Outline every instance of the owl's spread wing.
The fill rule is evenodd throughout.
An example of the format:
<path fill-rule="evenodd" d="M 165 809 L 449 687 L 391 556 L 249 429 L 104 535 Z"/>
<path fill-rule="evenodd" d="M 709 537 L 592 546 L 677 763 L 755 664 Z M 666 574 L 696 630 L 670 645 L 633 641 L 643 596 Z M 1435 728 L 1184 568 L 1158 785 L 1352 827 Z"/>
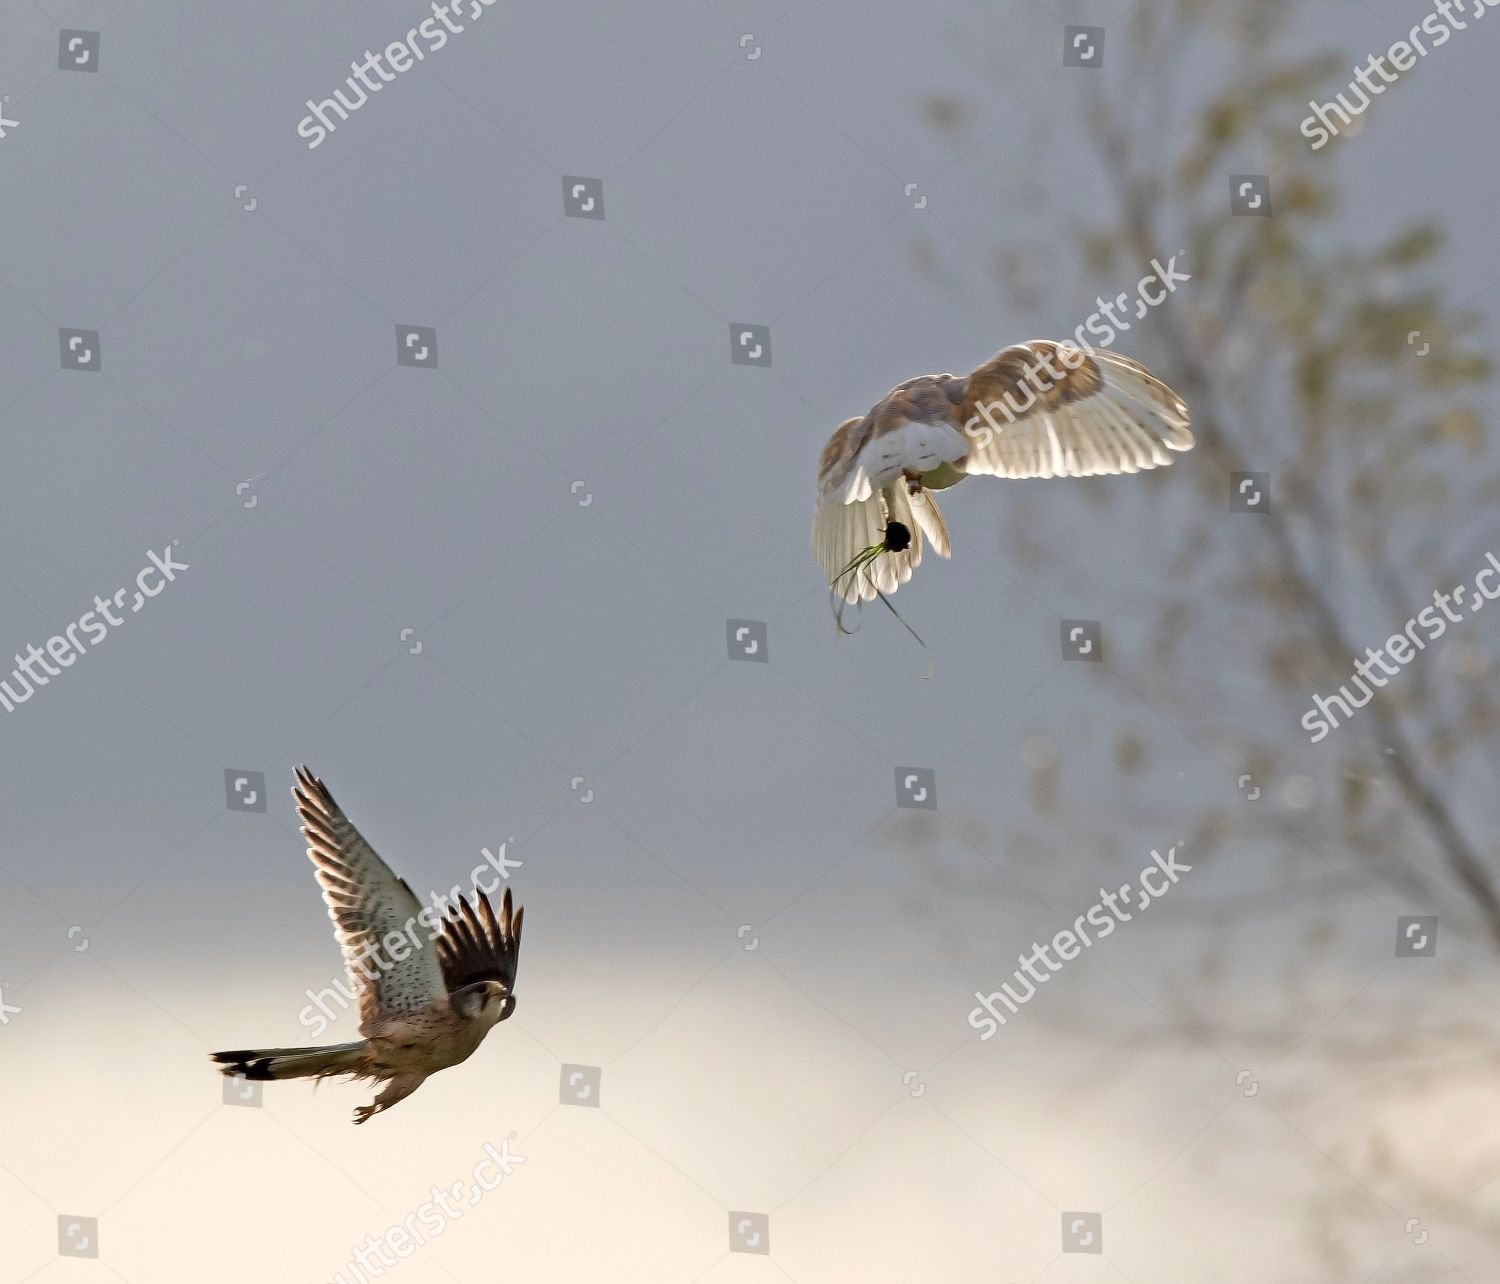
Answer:
<path fill-rule="evenodd" d="M 524 910 L 513 910 L 511 891 L 506 888 L 498 918 L 486 895 L 476 888 L 474 904 L 460 896 L 458 907 L 448 913 L 436 941 L 436 950 L 446 987 L 450 993 L 464 986 L 487 980 L 498 981 L 509 995 L 514 991 Z"/>
<path fill-rule="evenodd" d="M 358 999 L 361 1032 L 369 1036 L 371 1025 L 386 1017 L 409 1014 L 446 1001 L 447 990 L 431 934 L 417 924 L 423 908 L 407 883 L 392 872 L 339 808 L 324 784 L 303 767 L 297 768 L 293 792 L 311 860 L 341 947 L 351 986 Z"/>
<path fill-rule="evenodd" d="M 1117 353 L 1098 349 L 1089 355 L 1070 345 L 1038 340 L 1009 347 L 968 376 L 965 400 L 959 408 L 961 431 L 969 443 L 968 453 L 954 464 L 960 472 L 1016 478 L 1082 476 L 1138 472 L 1172 463 L 1172 452 L 1188 451 L 1194 445 L 1187 408 L 1181 399 L 1142 365 Z"/>
<path fill-rule="evenodd" d="M 814 553 L 836 595 L 851 603 L 895 591 L 920 563 L 924 537 L 942 557 L 950 553 L 947 532 L 931 493 L 975 473 L 1017 478 L 1132 473 L 1169 464 L 1174 453 L 1194 445 L 1186 406 L 1174 392 L 1138 363 L 1111 352 L 1037 340 L 1007 348 L 963 378 L 928 374 L 898 386 L 862 418 L 845 420 L 829 439 L 821 458 L 812 538 Z M 907 528 L 909 544 L 867 557 L 896 522 Z"/>

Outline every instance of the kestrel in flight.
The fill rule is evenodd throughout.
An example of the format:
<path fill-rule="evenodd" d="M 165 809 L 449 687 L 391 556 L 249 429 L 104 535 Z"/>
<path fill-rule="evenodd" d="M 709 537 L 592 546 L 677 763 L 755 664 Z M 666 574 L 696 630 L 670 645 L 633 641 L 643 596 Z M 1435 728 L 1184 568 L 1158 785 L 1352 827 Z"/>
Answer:
<path fill-rule="evenodd" d="M 821 455 L 812 541 L 814 552 L 835 595 L 852 604 L 896 591 L 921 562 L 924 536 L 941 557 L 951 555 L 947 528 L 931 494 L 978 473 L 1011 478 L 1085 476 L 1134 472 L 1171 464 L 1171 452 L 1190 450 L 1194 442 L 1184 401 L 1140 364 L 1106 349 L 1086 352 L 1072 345 L 1037 339 L 1006 348 L 964 377 L 927 374 L 899 385 L 862 417 L 845 420 L 833 433 Z"/>
<path fill-rule="evenodd" d="M 461 895 L 445 916 L 420 903 L 407 883 L 395 875 L 346 817 L 322 782 L 300 767 L 293 792 L 312 861 L 358 1003 L 361 1041 L 328 1046 L 230 1051 L 211 1054 L 225 1075 L 264 1080 L 345 1075 L 387 1084 L 371 1105 L 356 1109 L 353 1122 L 360 1124 L 412 1094 L 431 1074 L 468 1059 L 492 1028 L 515 1010 L 514 992 L 523 910 L 514 910 L 508 887 L 497 917 L 484 893 L 476 889 L 473 903 Z"/>

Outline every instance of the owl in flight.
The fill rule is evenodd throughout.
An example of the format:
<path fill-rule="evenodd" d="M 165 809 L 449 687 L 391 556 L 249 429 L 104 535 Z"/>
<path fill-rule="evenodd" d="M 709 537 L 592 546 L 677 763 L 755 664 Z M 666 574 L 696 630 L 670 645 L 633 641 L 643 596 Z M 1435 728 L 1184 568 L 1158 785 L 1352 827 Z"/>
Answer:
<path fill-rule="evenodd" d="M 444 916 L 433 906 L 422 906 L 406 882 L 395 875 L 349 821 L 320 780 L 298 767 L 294 795 L 310 857 L 341 947 L 352 990 L 358 1001 L 361 1040 L 332 1046 L 231 1051 L 211 1054 L 225 1075 L 264 1080 L 344 1075 L 386 1084 L 372 1104 L 355 1110 L 354 1121 L 358 1125 L 409 1096 L 433 1073 L 468 1059 L 492 1027 L 512 1014 L 523 910 L 513 910 L 510 889 L 506 889 L 498 917 L 485 894 L 476 888 L 473 903 L 463 896 Z"/>
<path fill-rule="evenodd" d="M 1135 472 L 1169 464 L 1172 452 L 1188 451 L 1194 444 L 1185 403 L 1136 361 L 1106 350 L 1085 351 L 1069 344 L 1035 340 L 1006 348 L 964 377 L 928 374 L 899 385 L 862 417 L 845 420 L 833 433 L 822 453 L 812 539 L 814 552 L 836 598 L 852 604 L 896 591 L 921 562 L 924 537 L 942 558 L 950 556 L 949 532 L 931 494 L 978 473 L 1013 478 L 1085 476 Z"/>

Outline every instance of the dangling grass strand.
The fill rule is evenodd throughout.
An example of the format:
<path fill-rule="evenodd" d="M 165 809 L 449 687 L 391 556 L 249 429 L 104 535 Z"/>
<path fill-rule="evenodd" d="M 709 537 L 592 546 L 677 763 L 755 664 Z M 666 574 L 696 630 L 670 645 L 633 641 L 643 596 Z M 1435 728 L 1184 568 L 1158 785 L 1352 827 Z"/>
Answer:
<path fill-rule="evenodd" d="M 841 635 L 852 635 L 853 631 L 845 627 L 843 619 L 845 609 L 850 604 L 847 599 L 848 588 L 884 553 L 896 553 L 905 551 L 911 546 L 912 536 L 908 527 L 900 521 L 890 521 L 882 533 L 882 541 L 858 552 L 830 585 L 830 597 L 835 599 L 834 616 L 837 629 Z M 870 576 L 870 585 L 876 597 L 925 651 L 929 649 L 927 643 L 901 615 Z M 928 655 L 928 671 L 923 678 L 931 678 L 933 671 L 932 658 Z"/>

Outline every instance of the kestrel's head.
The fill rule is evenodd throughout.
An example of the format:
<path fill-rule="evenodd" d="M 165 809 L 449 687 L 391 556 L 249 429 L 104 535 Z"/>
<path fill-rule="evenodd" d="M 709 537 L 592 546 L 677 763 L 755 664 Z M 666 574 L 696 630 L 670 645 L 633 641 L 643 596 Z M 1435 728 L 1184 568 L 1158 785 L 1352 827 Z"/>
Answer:
<path fill-rule="evenodd" d="M 499 981 L 484 980 L 460 988 L 452 993 L 451 1000 L 454 1008 L 464 1017 L 494 1025 L 508 1018 L 515 1011 L 516 999 Z"/>
<path fill-rule="evenodd" d="M 466 1019 L 478 1022 L 487 1029 L 509 1017 L 515 1009 L 514 989 L 523 911 L 514 909 L 511 891 L 506 887 L 498 916 L 485 892 L 476 888 L 473 900 L 460 895 L 456 907 L 449 910 L 436 941 L 436 951 L 453 1010 Z"/>

